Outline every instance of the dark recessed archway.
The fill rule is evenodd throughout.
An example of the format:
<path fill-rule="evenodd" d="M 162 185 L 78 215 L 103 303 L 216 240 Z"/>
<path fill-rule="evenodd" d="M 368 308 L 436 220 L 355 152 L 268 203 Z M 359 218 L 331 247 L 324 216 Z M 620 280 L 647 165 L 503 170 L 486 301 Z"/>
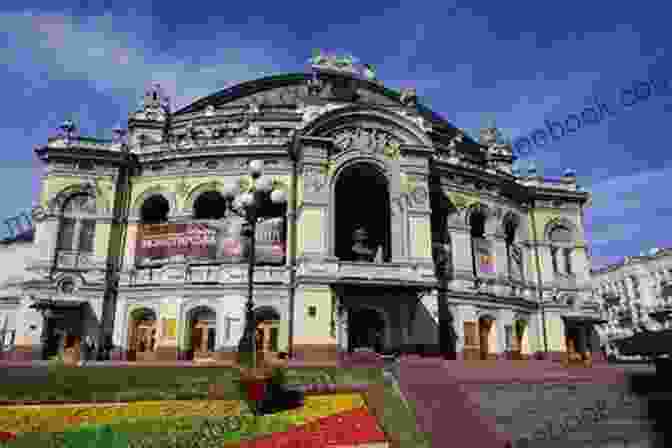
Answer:
<path fill-rule="evenodd" d="M 335 256 L 342 260 L 354 260 L 354 255 L 352 249 L 354 243 L 353 238 L 354 231 L 360 226 L 364 227 L 368 234 L 367 247 L 373 250 L 374 255 L 379 245 L 383 248 L 383 261 L 389 261 L 391 257 L 391 243 L 390 206 L 388 182 L 384 175 L 373 165 L 369 163 L 358 163 L 345 168 L 340 174 L 335 185 Z"/>
<path fill-rule="evenodd" d="M 359 348 L 369 348 L 379 353 L 383 351 L 384 347 L 384 340 L 385 322 L 379 311 L 369 308 L 355 308 L 349 310 L 348 317 L 348 338 L 349 352 Z"/>
<path fill-rule="evenodd" d="M 155 194 L 146 199 L 143 203 L 140 213 L 141 219 L 143 223 L 154 224 L 168 221 L 168 215 L 170 208 L 168 200 L 159 194 Z"/>
<path fill-rule="evenodd" d="M 224 217 L 226 208 L 226 201 L 222 195 L 222 194 L 216 191 L 206 191 L 198 196 L 194 203 L 194 219 L 221 219 Z"/>

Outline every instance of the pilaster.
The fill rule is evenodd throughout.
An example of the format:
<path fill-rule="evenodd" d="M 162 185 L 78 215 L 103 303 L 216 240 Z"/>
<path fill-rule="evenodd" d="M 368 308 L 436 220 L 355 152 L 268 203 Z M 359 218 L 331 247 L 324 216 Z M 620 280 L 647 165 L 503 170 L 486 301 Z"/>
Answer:
<path fill-rule="evenodd" d="M 303 138 L 297 183 L 299 191 L 297 199 L 297 254 L 299 258 L 316 259 L 323 259 L 329 255 L 329 241 L 331 237 L 329 221 L 329 203 L 330 199 L 329 174 L 327 167 L 328 154 L 327 150 L 331 142 L 319 139 Z"/>
<path fill-rule="evenodd" d="M 551 253 L 550 246 L 546 245 L 540 245 L 538 249 L 539 251 L 539 255 L 541 268 L 542 286 L 550 285 L 554 281 L 554 277 L 552 258 Z M 535 262 L 535 268 L 536 266 L 536 260 Z"/>
<path fill-rule="evenodd" d="M 493 242 L 495 261 L 495 269 L 497 278 L 507 279 L 509 278 L 508 267 L 508 262 L 506 248 L 506 243 L 503 235 L 496 232 L 491 238 L 492 244 Z"/>
<path fill-rule="evenodd" d="M 451 230 L 452 244 L 453 244 L 452 253 L 455 272 L 473 272 L 471 238 L 467 229 L 461 228 Z"/>

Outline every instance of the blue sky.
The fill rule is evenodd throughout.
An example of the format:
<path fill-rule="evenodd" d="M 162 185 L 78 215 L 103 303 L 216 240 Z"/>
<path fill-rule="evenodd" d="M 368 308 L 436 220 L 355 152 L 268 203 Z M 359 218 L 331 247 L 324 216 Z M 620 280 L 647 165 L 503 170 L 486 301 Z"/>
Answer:
<path fill-rule="evenodd" d="M 44 144 L 62 120 L 73 117 L 83 134 L 110 138 L 110 129 L 128 118 L 149 82 L 162 82 L 178 107 L 232 84 L 270 74 L 301 71 L 315 47 L 350 53 L 376 67 L 380 79 L 389 87 L 415 86 L 426 104 L 458 126 L 472 133 L 492 119 L 512 140 L 544 126 L 544 120 L 564 120 L 567 114 L 580 112 L 592 94 L 617 105 L 620 91 L 636 81 L 655 77 L 672 80 L 669 20 L 671 9 L 660 2 L 578 2 L 496 2 L 472 0 L 468 2 L 305 2 L 98 2 L 102 8 L 60 6 L 54 1 L 40 3 L 5 1 L 0 5 L 0 88 L 3 100 L 2 124 L 3 150 L 0 156 L 0 216 L 8 216 L 30 207 L 37 194 L 37 166 L 32 151 L 35 145 Z M 576 169 L 579 183 L 594 194 L 586 219 L 595 264 L 600 265 L 654 247 L 672 246 L 672 208 L 669 192 L 672 170 L 666 133 L 672 117 L 672 94 L 653 96 L 598 123 L 540 148 L 530 157 L 545 176 L 559 176 L 566 167 Z"/>

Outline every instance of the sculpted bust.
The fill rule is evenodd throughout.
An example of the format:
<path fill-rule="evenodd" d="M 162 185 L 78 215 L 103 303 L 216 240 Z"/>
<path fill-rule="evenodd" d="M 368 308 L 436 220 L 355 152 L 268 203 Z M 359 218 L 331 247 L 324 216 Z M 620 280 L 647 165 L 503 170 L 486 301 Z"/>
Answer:
<path fill-rule="evenodd" d="M 353 238 L 354 244 L 352 248 L 353 256 L 354 261 L 373 261 L 374 255 L 374 251 L 367 246 L 368 238 L 368 234 L 365 228 L 361 226 L 358 226 L 353 233 Z"/>

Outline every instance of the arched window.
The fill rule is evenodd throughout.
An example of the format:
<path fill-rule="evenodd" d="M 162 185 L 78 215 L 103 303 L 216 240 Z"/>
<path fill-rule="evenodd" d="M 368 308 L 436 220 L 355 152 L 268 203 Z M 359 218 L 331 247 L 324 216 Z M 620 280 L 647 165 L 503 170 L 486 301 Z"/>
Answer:
<path fill-rule="evenodd" d="M 516 278 L 519 280 L 523 280 L 523 261 L 522 250 L 520 246 L 516 244 L 516 235 L 518 224 L 516 220 L 512 218 L 505 220 L 504 231 L 505 229 L 505 240 L 507 260 L 507 272 L 510 279 Z"/>
<path fill-rule="evenodd" d="M 227 203 L 222 194 L 216 191 L 206 191 L 198 196 L 194 203 L 194 219 L 213 220 L 222 219 L 225 215 Z"/>
<path fill-rule="evenodd" d="M 475 277 L 478 277 L 482 257 L 489 256 L 483 252 L 487 249 L 486 245 L 487 241 L 485 239 L 485 225 L 486 217 L 484 211 L 476 208 L 470 215 L 469 220 L 471 238 L 472 256 L 472 263 L 473 273 Z"/>
<path fill-rule="evenodd" d="M 143 204 L 140 212 L 142 224 L 156 224 L 168 221 L 168 215 L 170 208 L 169 201 L 159 194 L 155 194 L 146 199 Z"/>
<path fill-rule="evenodd" d="M 549 233 L 549 238 L 551 246 L 550 249 L 554 274 L 558 274 L 563 273 L 567 275 L 573 275 L 572 262 L 572 255 L 574 239 L 572 230 L 568 227 L 559 223 L 553 227 Z"/>
<path fill-rule="evenodd" d="M 96 205 L 95 198 L 87 194 L 77 194 L 70 197 L 65 203 L 62 210 L 61 224 L 58 241 L 58 248 L 61 250 L 87 252 L 93 252 L 94 248 L 95 229 L 96 221 L 95 217 L 96 213 Z"/>
<path fill-rule="evenodd" d="M 391 258 L 391 217 L 388 181 L 384 175 L 374 166 L 369 163 L 364 162 L 354 164 L 344 169 L 340 174 L 335 184 L 335 215 L 334 219 L 335 227 L 335 255 L 341 260 L 374 262 L 380 253 L 383 262 L 389 262 Z"/>

